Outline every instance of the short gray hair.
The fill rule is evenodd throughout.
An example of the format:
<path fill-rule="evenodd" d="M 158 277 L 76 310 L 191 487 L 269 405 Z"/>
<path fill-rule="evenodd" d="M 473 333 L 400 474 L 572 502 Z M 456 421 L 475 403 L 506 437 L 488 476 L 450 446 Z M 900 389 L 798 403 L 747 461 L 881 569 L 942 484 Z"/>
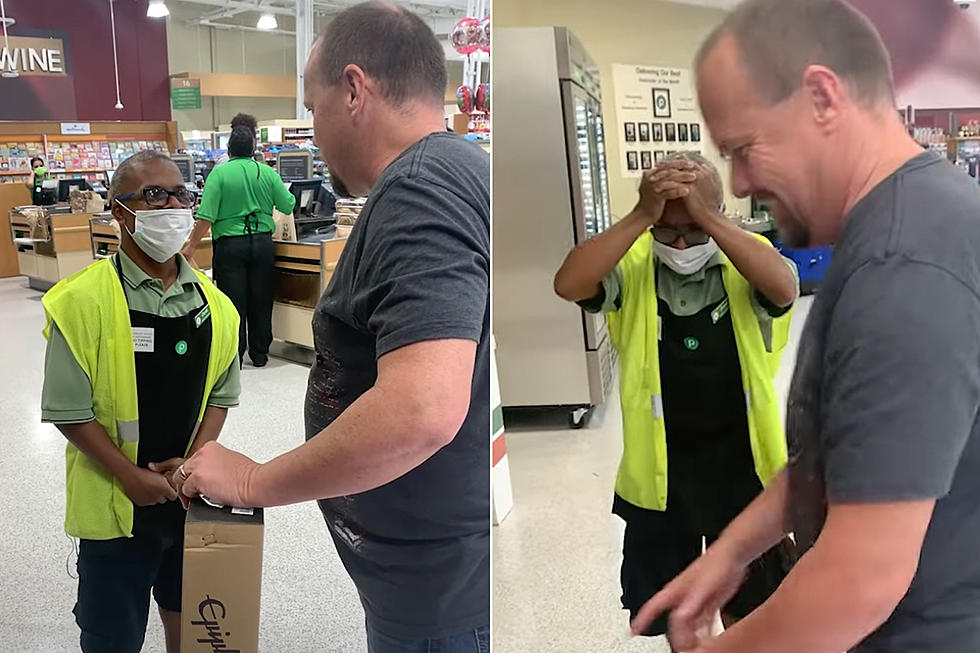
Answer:
<path fill-rule="evenodd" d="M 894 101 L 894 92 L 890 57 L 877 31 L 868 18 L 843 0 L 747 0 L 736 7 L 702 44 L 695 59 L 695 67 L 699 70 L 704 60 L 724 36 L 731 35 L 736 41 L 741 61 L 760 94 L 773 105 L 786 99 L 800 86 L 802 74 L 809 65 L 822 65 L 832 70 L 854 90 L 859 100 L 868 105 L 875 105 L 885 100 Z"/>
<path fill-rule="evenodd" d="M 716 166 L 709 160 L 700 153 L 696 151 L 678 151 L 666 157 L 665 161 L 676 160 L 686 160 L 707 168 L 711 178 L 712 184 L 716 190 L 719 208 L 723 204 L 724 198 L 724 188 L 722 178 Z"/>
<path fill-rule="evenodd" d="M 146 163 L 159 160 L 164 160 L 173 163 L 168 154 L 153 150 L 143 150 L 125 159 L 117 168 L 110 183 L 107 200 L 111 203 L 117 196 L 125 194 L 135 171 L 138 167 Z"/>

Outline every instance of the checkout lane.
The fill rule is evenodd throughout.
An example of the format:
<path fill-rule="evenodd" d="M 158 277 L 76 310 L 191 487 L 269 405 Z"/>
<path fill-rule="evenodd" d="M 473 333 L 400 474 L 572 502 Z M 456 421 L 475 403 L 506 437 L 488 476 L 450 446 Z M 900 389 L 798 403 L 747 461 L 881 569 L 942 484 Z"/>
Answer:
<path fill-rule="evenodd" d="M 274 283 L 276 288 L 273 312 L 273 355 L 304 363 L 310 363 L 313 344 L 312 325 L 313 312 L 320 295 L 329 282 L 363 200 L 336 201 L 328 184 L 322 179 L 312 179 L 312 160 L 307 152 L 282 152 L 278 163 L 287 188 L 297 199 L 293 215 L 276 214 Z M 112 256 L 119 247 L 119 228 L 109 212 L 104 210 L 104 191 L 111 180 L 112 171 L 107 171 L 104 185 L 83 180 L 63 180 L 43 188 L 45 206 L 20 204 L 9 209 L 9 226 L 16 249 L 19 273 L 28 277 L 31 288 L 44 292 L 60 280 L 82 269 L 96 260 Z M 192 264 L 208 272 L 212 263 L 212 242 L 208 232 L 195 253 Z M 193 165 L 189 157 L 174 155 L 189 188 L 201 195 L 193 176 Z M 39 199 L 38 192 L 25 187 L 25 193 L 16 195 L 17 200 Z M 74 206 L 70 203 L 73 191 L 83 191 L 75 194 Z"/>

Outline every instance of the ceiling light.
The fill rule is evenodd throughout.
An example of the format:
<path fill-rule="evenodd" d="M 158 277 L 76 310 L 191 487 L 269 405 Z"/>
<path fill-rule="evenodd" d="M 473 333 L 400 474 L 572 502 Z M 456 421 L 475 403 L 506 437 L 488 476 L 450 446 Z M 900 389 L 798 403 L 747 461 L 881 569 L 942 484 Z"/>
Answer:
<path fill-rule="evenodd" d="M 273 30 L 278 29 L 278 25 L 276 17 L 272 13 L 261 14 L 256 25 L 257 29 L 264 30 Z"/>
<path fill-rule="evenodd" d="M 151 0 L 148 6 L 146 17 L 156 18 L 160 18 L 168 16 L 170 12 L 163 0 Z"/>

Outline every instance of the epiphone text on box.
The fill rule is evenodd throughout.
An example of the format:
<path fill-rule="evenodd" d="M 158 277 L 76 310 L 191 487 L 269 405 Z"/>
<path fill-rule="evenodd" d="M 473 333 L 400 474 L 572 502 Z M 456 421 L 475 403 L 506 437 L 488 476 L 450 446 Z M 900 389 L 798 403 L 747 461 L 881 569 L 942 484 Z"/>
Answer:
<path fill-rule="evenodd" d="M 234 653 L 241 653 L 239 649 L 230 649 L 225 639 L 233 634 L 229 631 L 225 633 L 221 625 L 228 615 L 223 603 L 219 600 L 206 595 L 206 599 L 199 604 L 198 609 L 201 621 L 191 620 L 191 626 L 203 628 L 206 636 L 197 638 L 197 642 L 203 644 L 209 644 L 213 652 Z"/>

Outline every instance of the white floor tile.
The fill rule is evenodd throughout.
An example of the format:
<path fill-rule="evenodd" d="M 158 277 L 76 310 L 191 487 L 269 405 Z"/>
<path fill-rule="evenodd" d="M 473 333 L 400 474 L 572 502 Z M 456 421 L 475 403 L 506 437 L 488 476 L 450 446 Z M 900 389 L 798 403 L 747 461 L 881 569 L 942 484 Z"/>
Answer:
<path fill-rule="evenodd" d="M 65 569 L 73 548 L 63 529 L 64 493 L 64 439 L 53 426 L 40 423 L 40 399 L 44 355 L 42 295 L 27 288 L 24 278 L 0 279 L 0 436 L 5 454 L 0 457 L 0 492 L 6 498 L 0 516 L 3 540 L 0 546 L 0 650 L 20 653 L 78 651 L 78 631 L 72 614 L 76 585 Z M 267 510 L 266 523 L 260 650 L 269 652 L 342 653 L 365 651 L 363 613 L 354 587 L 342 566 L 315 503 Z M 303 407 L 308 369 L 273 359 L 266 369 L 244 368 L 241 407 L 232 410 L 220 441 L 264 461 L 303 442 Z M 162 627 L 152 611 L 144 651 L 154 653 L 164 652 Z"/>
<path fill-rule="evenodd" d="M 538 423 L 540 416 L 524 416 L 507 425 L 508 450 L 515 506 L 506 520 L 493 530 L 493 653 L 641 652 L 666 653 L 670 650 L 663 638 L 631 638 L 628 633 L 628 614 L 620 608 L 619 568 L 621 561 L 623 522 L 610 511 L 622 437 L 618 393 L 613 394 L 584 430 L 572 431 L 559 426 L 549 431 L 527 423 L 533 418 Z M 790 339 L 776 383 L 782 404 L 785 400 L 803 323 L 811 305 L 811 298 L 802 298 L 793 317 Z M 559 414 L 553 424 L 563 425 L 565 417 Z"/>

